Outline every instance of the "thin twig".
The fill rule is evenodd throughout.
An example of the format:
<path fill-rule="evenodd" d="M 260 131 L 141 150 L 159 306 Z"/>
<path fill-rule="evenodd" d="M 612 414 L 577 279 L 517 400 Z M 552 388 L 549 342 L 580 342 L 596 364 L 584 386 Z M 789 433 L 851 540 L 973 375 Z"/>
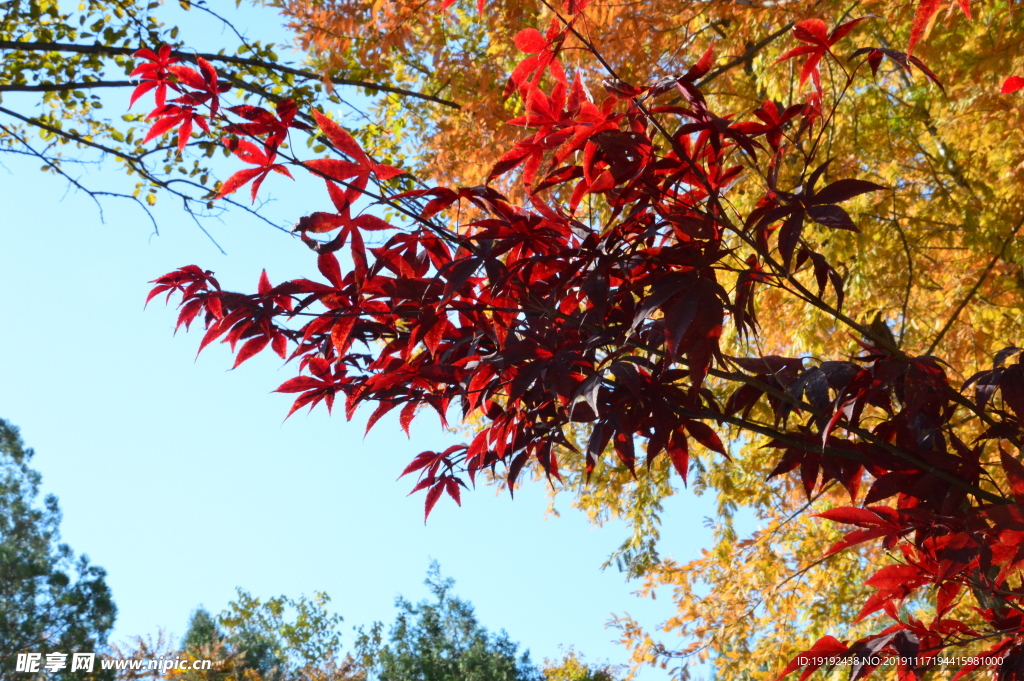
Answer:
<path fill-rule="evenodd" d="M 960 314 L 977 292 L 987 277 L 1004 254 L 1007 247 L 1024 225 L 1024 217 L 1023 215 L 1014 228 L 1003 241 L 998 252 L 988 264 L 977 281 L 968 292 L 927 349 L 924 355 L 931 355 L 934 350 L 951 327 Z"/>
<path fill-rule="evenodd" d="M 80 45 L 69 43 L 14 41 L 0 41 L 0 50 L 12 50 L 42 52 L 67 52 L 113 56 L 133 56 L 139 49 L 100 45 Z M 311 80 L 322 81 L 324 77 L 314 72 L 251 58 L 205 53 L 176 51 L 171 52 L 173 56 L 195 63 L 199 57 L 211 62 L 226 63 L 236 65 L 262 68 Z M 332 84 L 367 88 L 433 102 L 450 108 L 462 109 L 458 103 L 435 96 L 406 89 L 365 80 L 342 78 L 331 76 L 327 78 Z"/>

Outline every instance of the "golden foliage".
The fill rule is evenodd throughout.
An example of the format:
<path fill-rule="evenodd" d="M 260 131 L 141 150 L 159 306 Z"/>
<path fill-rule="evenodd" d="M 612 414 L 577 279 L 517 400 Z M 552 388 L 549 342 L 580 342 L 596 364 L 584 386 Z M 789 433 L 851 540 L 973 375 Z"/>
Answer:
<path fill-rule="evenodd" d="M 545 681 L 616 681 L 621 670 L 613 665 L 598 665 L 588 664 L 583 657 L 570 647 L 559 660 L 545 660 L 542 670 Z"/>

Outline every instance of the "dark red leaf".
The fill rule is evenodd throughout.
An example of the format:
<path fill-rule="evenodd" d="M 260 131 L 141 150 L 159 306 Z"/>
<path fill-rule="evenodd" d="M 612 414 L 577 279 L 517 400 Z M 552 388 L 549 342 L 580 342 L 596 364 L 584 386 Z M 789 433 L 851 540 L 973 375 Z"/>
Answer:
<path fill-rule="evenodd" d="M 445 480 L 445 489 L 449 496 L 456 501 L 457 505 L 461 506 L 461 497 L 460 488 L 457 480 L 453 477 L 447 477 Z"/>
<path fill-rule="evenodd" d="M 445 487 L 444 481 L 439 481 L 428 489 L 425 501 L 424 523 L 425 525 L 430 514 Z"/>
<path fill-rule="evenodd" d="M 399 478 L 403 477 L 408 474 L 426 467 L 439 459 L 440 455 L 432 451 L 426 451 L 418 454 L 408 466 L 404 470 L 400 475 Z"/>
<path fill-rule="evenodd" d="M 236 368 L 242 363 L 261 351 L 266 347 L 270 339 L 267 335 L 261 335 L 249 339 L 239 350 L 232 368 Z"/>
<path fill-rule="evenodd" d="M 351 135 L 338 124 L 319 111 L 314 110 L 314 117 L 319 128 L 336 148 L 361 165 L 367 163 L 368 159 L 360 146 Z"/>
<path fill-rule="evenodd" d="M 268 278 L 265 268 L 261 273 L 260 278 L 258 282 L 258 292 L 260 295 L 264 295 L 269 292 L 272 288 Z"/>
<path fill-rule="evenodd" d="M 832 636 L 825 636 L 820 639 L 810 648 L 792 659 L 774 680 L 778 681 L 801 667 L 806 667 L 804 673 L 800 676 L 800 681 L 805 681 L 815 670 L 824 665 L 823 660 L 844 655 L 849 650 L 848 646 Z M 801 658 L 809 661 L 806 665 L 800 662 Z"/>
<path fill-rule="evenodd" d="M 515 37 L 514 41 L 518 49 L 525 53 L 532 54 L 542 52 L 547 46 L 548 42 L 544 36 L 536 28 L 527 28 L 520 31 Z"/>
<path fill-rule="evenodd" d="M 850 231 L 859 232 L 859 230 L 853 222 L 848 213 L 842 208 L 836 205 L 814 205 L 806 208 L 806 215 L 819 224 L 835 229 L 842 229 Z"/>
<path fill-rule="evenodd" d="M 331 213 L 321 212 L 318 211 L 299 219 L 293 230 L 297 232 L 324 233 L 329 232 L 344 226 L 350 223 L 350 219 L 344 216 Z"/>
<path fill-rule="evenodd" d="M 164 134 L 175 127 L 180 122 L 180 117 L 171 115 L 161 118 L 154 123 L 143 140 L 143 143 L 151 141 L 151 140 Z"/>
<path fill-rule="evenodd" d="M 860 23 L 870 18 L 866 16 L 851 20 L 835 27 L 830 33 L 828 37 L 828 44 L 832 46 L 848 34 Z"/>
<path fill-rule="evenodd" d="M 337 288 L 341 288 L 343 284 L 340 266 L 336 256 L 332 253 L 328 252 L 324 252 L 319 255 L 317 260 L 318 268 L 321 273 L 331 284 Z"/>
<path fill-rule="evenodd" d="M 264 172 L 261 168 L 247 168 L 239 171 L 235 173 L 223 183 L 219 192 L 216 198 L 222 198 L 235 192 L 254 178 Z"/>
<path fill-rule="evenodd" d="M 416 412 L 418 405 L 416 401 L 410 401 L 405 405 L 400 413 L 400 425 L 407 436 L 410 436 L 410 426 Z"/>
<path fill-rule="evenodd" d="M 672 462 L 673 466 L 685 483 L 687 479 L 689 458 L 688 445 L 686 437 L 677 431 L 670 437 L 667 449 L 669 455 Z"/>
<path fill-rule="evenodd" d="M 1024 88 L 1024 77 L 1018 76 L 1010 76 L 1005 79 L 1002 85 L 1000 92 L 1003 94 L 1012 94 Z"/>
<path fill-rule="evenodd" d="M 815 18 L 798 22 L 793 28 L 793 35 L 799 40 L 817 45 L 828 46 L 828 31 L 825 22 L 820 19 Z"/>
<path fill-rule="evenodd" d="M 726 451 L 719 437 L 710 426 L 698 421 L 687 421 L 685 427 L 689 434 L 704 446 L 712 450 L 725 455 Z"/>
<path fill-rule="evenodd" d="M 784 264 L 788 267 L 792 260 L 792 257 L 800 238 L 802 232 L 804 215 L 803 211 L 796 211 L 786 219 L 779 231 L 778 244 L 779 252 L 783 259 Z"/>
<path fill-rule="evenodd" d="M 864 508 L 850 507 L 839 507 L 816 514 L 817 516 L 836 522 L 863 526 L 868 525 L 877 524 L 881 521 L 878 515 L 870 510 Z"/>
<path fill-rule="evenodd" d="M 361 166 L 355 163 L 334 159 L 313 159 L 304 163 L 304 165 L 326 179 L 341 182 L 356 176 L 360 174 L 363 170 Z M 339 206 L 339 211 L 343 210 L 345 206 Z"/>
<path fill-rule="evenodd" d="M 714 63 L 713 54 L 714 43 L 711 43 L 701 57 L 688 71 L 684 76 L 684 80 L 693 82 L 701 78 L 710 71 Z"/>
<path fill-rule="evenodd" d="M 864 193 L 886 189 L 885 187 L 868 181 L 855 179 L 843 179 L 832 183 L 815 193 L 809 202 L 813 204 L 834 204 L 843 202 Z"/>
<path fill-rule="evenodd" d="M 911 565 L 897 564 L 883 567 L 868 579 L 865 583 L 878 589 L 893 590 L 911 583 L 920 578 L 920 569 Z"/>
<path fill-rule="evenodd" d="M 393 226 L 379 217 L 369 214 L 362 214 L 352 220 L 352 224 L 357 227 L 366 231 L 378 231 L 382 230 L 393 229 Z"/>
<path fill-rule="evenodd" d="M 912 51 L 915 45 L 925 34 L 930 29 L 933 19 L 937 13 L 941 6 L 940 0 L 919 0 L 911 26 L 909 45 L 907 51 L 908 56 Z"/>
<path fill-rule="evenodd" d="M 308 376 L 298 376 L 287 381 L 280 385 L 274 392 L 287 393 L 296 393 L 319 388 L 324 385 L 323 380 Z"/>
<path fill-rule="evenodd" d="M 1000 449 L 1001 461 L 1002 466 L 1006 474 L 1013 495 L 1018 504 L 1024 504 L 1024 466 L 1012 456 Z"/>
<path fill-rule="evenodd" d="M 373 164 L 373 171 L 374 173 L 380 181 L 385 181 L 406 173 L 404 170 L 389 165 L 381 164 Z"/>

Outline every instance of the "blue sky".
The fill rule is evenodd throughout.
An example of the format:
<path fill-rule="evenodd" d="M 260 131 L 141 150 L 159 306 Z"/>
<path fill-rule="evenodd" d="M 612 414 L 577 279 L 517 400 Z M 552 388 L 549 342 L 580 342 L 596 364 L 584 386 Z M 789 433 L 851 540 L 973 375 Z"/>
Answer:
<path fill-rule="evenodd" d="M 295 371 L 267 352 L 232 372 L 228 350 L 215 345 L 195 359 L 199 333 L 173 335 L 175 312 L 156 301 L 143 311 L 148 280 L 190 262 L 214 270 L 226 289 L 253 290 L 262 267 L 274 282 L 315 272 L 311 252 L 289 236 L 238 214 L 208 225 L 228 255 L 224 255 L 167 199 L 158 208 L 161 234 L 156 237 L 141 211 L 127 203 L 105 202 L 105 224 L 91 201 L 25 160 L 0 158 L 0 203 L 3 207 L 0 282 L 6 317 L 0 335 L 0 416 L 19 426 L 26 443 L 37 450 L 34 466 L 44 474 L 44 491 L 61 499 L 64 540 L 107 570 L 119 611 L 114 640 L 164 627 L 180 636 L 191 611 L 200 604 L 217 613 L 241 587 L 260 597 L 328 592 L 349 626 L 392 620 L 395 595 L 417 600 L 427 595 L 422 582 L 432 558 L 457 582 L 456 593 L 475 604 L 480 620 L 491 629 L 505 629 L 537 658 L 558 656 L 558 644 L 573 645 L 590 659 L 621 662 L 626 655 L 605 623 L 613 613 L 628 612 L 649 628 L 672 615 L 671 599 L 639 600 L 621 574 L 599 567 L 625 537 L 622 525 L 593 528 L 563 500 L 558 518 L 547 516 L 544 485 L 527 485 L 512 500 L 484 486 L 464 496 L 462 509 L 443 499 L 424 526 L 421 495 L 405 496 L 412 482 L 395 478 L 416 453 L 456 442 L 427 414 L 415 421 L 411 440 L 387 417 L 364 439 L 365 412 L 350 423 L 321 409 L 282 422 L 291 398 L 270 392 Z M 713 512 L 709 501 L 685 492 L 668 501 L 661 550 L 685 561 L 710 540 L 702 519 Z M 320 186 L 271 178 L 266 195 L 281 199 L 270 208 L 285 222 L 326 206 Z M 274 15 L 249 11 L 241 16 L 251 35 L 276 31 Z M 88 171 L 94 186 L 120 172 L 112 165 Z M 667 672 L 647 670 L 641 680 L 667 679 Z"/>

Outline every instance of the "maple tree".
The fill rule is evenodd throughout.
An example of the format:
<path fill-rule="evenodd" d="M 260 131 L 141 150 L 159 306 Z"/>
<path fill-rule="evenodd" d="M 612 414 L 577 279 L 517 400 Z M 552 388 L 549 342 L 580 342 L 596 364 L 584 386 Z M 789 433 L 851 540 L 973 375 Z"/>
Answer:
<path fill-rule="evenodd" d="M 698 54 L 714 42 L 716 66 L 703 80 L 706 96 L 729 110 L 751 111 L 764 101 L 799 103 L 802 57 L 774 64 L 785 52 L 813 44 L 792 34 L 793 24 L 814 16 L 825 21 L 826 30 L 854 17 L 875 15 L 832 48 L 842 58 L 860 45 L 903 46 L 942 77 L 944 91 L 929 87 L 926 75 L 882 64 L 874 79 L 881 87 L 863 89 L 834 109 L 823 142 L 833 160 L 826 174 L 864 177 L 899 190 L 883 201 L 859 202 L 854 219 L 861 233 L 853 238 L 821 240 L 817 250 L 843 274 L 846 315 L 865 322 L 880 314 L 902 347 L 926 350 L 938 336 L 935 351 L 960 370 L 979 365 L 1016 337 L 1021 315 L 1021 266 L 1013 232 L 1020 215 L 1021 98 L 1000 96 L 1021 82 L 1006 75 L 1021 74 L 1021 24 L 1014 8 L 999 4 L 878 3 L 874 2 L 652 3 L 591 2 L 584 13 L 604 59 L 627 81 L 645 83 L 673 74 L 684 54 Z M 627 521 L 631 532 L 608 562 L 643 580 L 645 593 L 668 592 L 679 612 L 664 624 L 665 633 L 698 641 L 696 648 L 665 642 L 625 616 L 618 623 L 638 662 L 682 663 L 712 651 L 719 679 L 743 679 L 747 668 L 771 667 L 782 654 L 779 643 L 833 631 L 840 621 L 854 639 L 870 629 L 871 621 L 854 624 L 864 588 L 856 575 L 887 556 L 867 544 L 823 563 L 817 560 L 836 539 L 835 529 L 795 513 L 805 505 L 798 487 L 779 477 L 764 483 L 776 460 L 757 437 L 730 442 L 731 466 L 703 465 L 698 447 L 692 487 L 717 499 L 714 544 L 698 559 L 684 564 L 658 555 L 659 520 L 665 500 L 682 487 L 666 468 L 635 479 L 624 466 L 607 465 L 585 475 L 570 466 L 552 495 L 567 496 L 596 523 L 613 517 Z M 381 110 L 394 122 L 388 135 L 404 134 L 429 174 L 469 186 L 483 181 L 491 171 L 493 149 L 511 145 L 518 131 L 502 124 L 519 101 L 499 106 L 506 75 L 519 59 L 514 37 L 524 21 L 547 10 L 531 4 L 490 2 L 483 14 L 457 2 L 444 15 L 417 11 L 416 3 L 307 2 L 278 2 L 324 69 L 358 63 L 406 85 L 428 87 L 462 107 L 457 112 L 402 105 Z M 767 290 L 759 302 L 772 318 L 758 333 L 761 353 L 841 358 L 850 353 L 850 337 L 836 332 L 830 318 L 777 290 Z M 606 76 L 599 61 L 576 59 L 572 67 L 596 84 Z M 760 195 L 739 190 L 729 198 L 743 212 L 751 211 Z M 730 348 L 737 339 L 726 330 L 722 340 L 727 355 L 747 352 Z M 834 501 L 826 491 L 809 510 L 822 510 Z M 752 534 L 739 529 L 750 516 L 761 528 Z M 837 62 L 825 61 L 825 86 Z M 585 425 L 575 434 L 586 443 Z"/>
<path fill-rule="evenodd" d="M 854 41 L 866 17 L 799 20 L 776 69 L 796 64 L 791 95 L 783 106 L 768 98 L 738 111 L 706 90 L 716 65 L 710 48 L 685 71 L 653 81 L 623 78 L 593 39 L 585 2 L 546 8 L 545 29 L 525 28 L 513 40 L 524 56 L 508 77 L 505 94 L 519 97 L 513 126 L 525 129 L 478 186 L 396 188 L 403 171 L 375 159 L 341 126 L 316 109 L 311 120 L 334 156 L 303 160 L 284 141 L 307 126 L 288 100 L 271 109 L 222 103 L 218 73 L 207 61 L 184 67 L 168 51 L 140 51 L 139 92 L 166 93 L 152 113 L 154 136 L 204 120 L 245 167 L 220 188 L 223 197 L 246 186 L 253 201 L 266 177 L 304 172 L 323 182 L 333 208 L 300 218 L 295 231 L 315 253 L 320 277 L 272 284 L 265 272 L 252 295 L 223 291 L 212 273 L 191 265 L 157 279 L 150 296 L 181 294 L 180 327 L 202 318 L 207 329 L 199 349 L 221 338 L 236 351 L 235 367 L 267 348 L 296 362 L 300 374 L 277 389 L 296 396 L 292 410 L 343 400 L 349 418 L 363 402 L 376 405 L 368 426 L 395 408 L 405 429 L 423 406 L 434 410 L 444 424 L 452 413 L 482 419 L 470 443 L 417 456 L 404 473 L 418 475 L 428 512 L 445 493 L 456 501 L 480 473 L 501 471 L 511 489 L 530 464 L 550 478 L 585 477 L 612 470 L 662 486 L 671 474 L 685 481 L 693 466 L 728 471 L 729 453 L 719 433 L 759 445 L 757 463 L 791 507 L 794 491 L 821 508 L 822 527 L 853 526 L 817 561 L 797 563 L 795 575 L 835 555 L 872 566 L 857 611 L 844 613 L 863 634 L 843 641 L 826 634 L 810 647 L 772 641 L 777 659 L 761 671 L 770 677 L 845 665 L 860 679 L 884 667 L 907 679 L 994 669 L 1003 680 L 1024 674 L 1020 617 L 1024 468 L 1018 460 L 1024 393 L 1024 369 L 1011 335 L 1020 319 L 1015 302 L 975 353 L 990 355 L 975 372 L 962 351 L 946 354 L 955 370 L 933 355 L 997 266 L 1013 272 L 1011 248 L 1022 221 L 1007 225 L 989 263 L 946 315 L 918 315 L 909 304 L 916 282 L 911 272 L 896 320 L 850 316 L 851 272 L 836 257 L 861 229 L 859 208 L 898 205 L 902 193 L 936 196 L 899 180 L 888 185 L 861 177 L 873 167 L 854 156 L 830 157 L 842 110 L 866 106 L 912 73 L 937 90 L 947 86 L 920 55 L 934 6 L 923 2 L 911 23 L 907 52 L 858 41 L 848 56 L 837 56 L 837 42 Z M 774 303 L 800 309 L 827 340 L 801 346 L 769 313 Z M 791 521 L 812 522 L 797 507 L 790 518 L 776 517 L 770 535 Z M 386 219 L 365 211 L 364 196 L 387 208 Z M 789 622 L 794 641 L 816 628 Z M 1005 97 L 1022 84 L 1011 76 L 1003 86 Z M 591 72 L 607 72 L 599 96 Z M 764 352 L 762 338 L 786 353 Z M 371 249 L 362 235 L 378 231 Z M 970 243 L 970 233 L 945 246 Z M 746 548 L 771 549 L 755 539 Z"/>
<path fill-rule="evenodd" d="M 947 320 L 953 320 L 934 350 L 956 367 L 978 366 L 1015 336 L 1021 313 L 1019 253 L 1010 234 L 1020 214 L 1021 99 L 999 95 L 1005 76 L 1024 72 L 1018 47 L 1023 38 L 1018 14 L 1006 5 L 972 3 L 970 21 L 959 4 L 948 11 L 936 3 L 818 2 L 783 3 L 591 2 L 584 13 L 603 57 L 625 81 L 649 83 L 679 70 L 683 55 L 702 53 L 712 42 L 717 56 L 713 70 L 703 80 L 707 97 L 728 109 L 751 111 L 765 101 L 799 103 L 802 57 L 774 64 L 786 51 L 810 45 L 791 34 L 794 23 L 817 16 L 830 28 L 858 16 L 875 15 L 832 48 L 842 58 L 860 45 L 907 47 L 917 31 L 912 53 L 942 77 L 944 91 L 937 90 L 920 71 L 907 72 L 884 62 L 874 78 L 881 87 L 863 89 L 834 109 L 824 141 L 834 177 L 858 176 L 899 189 L 882 201 L 858 202 L 854 219 L 861 231 L 857 237 L 820 241 L 817 250 L 843 274 L 846 314 L 865 323 L 879 313 L 903 347 L 926 349 Z M 554 495 L 567 496 L 597 523 L 613 517 L 627 521 L 631 531 L 608 562 L 672 595 L 680 614 L 665 624 L 669 634 L 697 638 L 720 658 L 722 678 L 743 678 L 731 665 L 762 665 L 780 656 L 776 641 L 793 641 L 795 621 L 814 631 L 854 618 L 860 589 L 831 579 L 834 570 L 849 571 L 863 560 L 884 559 L 865 548 L 816 567 L 814 561 L 835 539 L 826 527 L 787 520 L 803 503 L 781 480 L 763 484 L 774 464 L 755 437 L 731 442 L 732 465 L 698 467 L 692 487 L 717 498 L 715 541 L 703 558 L 686 564 L 664 559 L 656 551 L 662 503 L 682 486 L 665 470 L 635 480 L 624 467 L 606 466 L 585 476 L 568 469 Z M 348 69 L 352 63 L 404 85 L 429 89 L 459 105 L 459 110 L 393 102 L 381 109 L 389 146 L 399 137 L 417 153 L 424 174 L 469 186 L 483 182 L 493 165 L 492 150 L 512 145 L 518 130 L 503 123 L 520 105 L 515 97 L 500 105 L 506 77 L 520 57 L 514 38 L 523 23 L 547 11 L 537 4 L 490 2 L 482 15 L 469 3 L 455 3 L 443 14 L 417 11 L 418 3 L 307 2 L 278 1 L 322 69 Z M 759 331 L 762 353 L 838 357 L 850 353 L 848 335 L 832 333 L 831 319 L 776 290 L 767 290 L 759 302 L 773 320 Z M 626 617 L 620 623 L 638 661 L 670 661 L 688 652 L 664 646 Z M 607 75 L 597 60 L 575 59 L 572 67 L 597 84 Z M 754 538 L 738 532 L 733 519 L 755 516 L 766 530 Z M 751 211 L 760 195 L 738 191 L 730 196 L 741 212 Z M 801 557 L 786 565 L 774 558 L 780 555 Z M 735 339 L 727 329 L 722 341 L 729 349 Z M 825 84 L 836 66 L 826 59 Z M 816 505 L 831 503 L 827 493 Z"/>

